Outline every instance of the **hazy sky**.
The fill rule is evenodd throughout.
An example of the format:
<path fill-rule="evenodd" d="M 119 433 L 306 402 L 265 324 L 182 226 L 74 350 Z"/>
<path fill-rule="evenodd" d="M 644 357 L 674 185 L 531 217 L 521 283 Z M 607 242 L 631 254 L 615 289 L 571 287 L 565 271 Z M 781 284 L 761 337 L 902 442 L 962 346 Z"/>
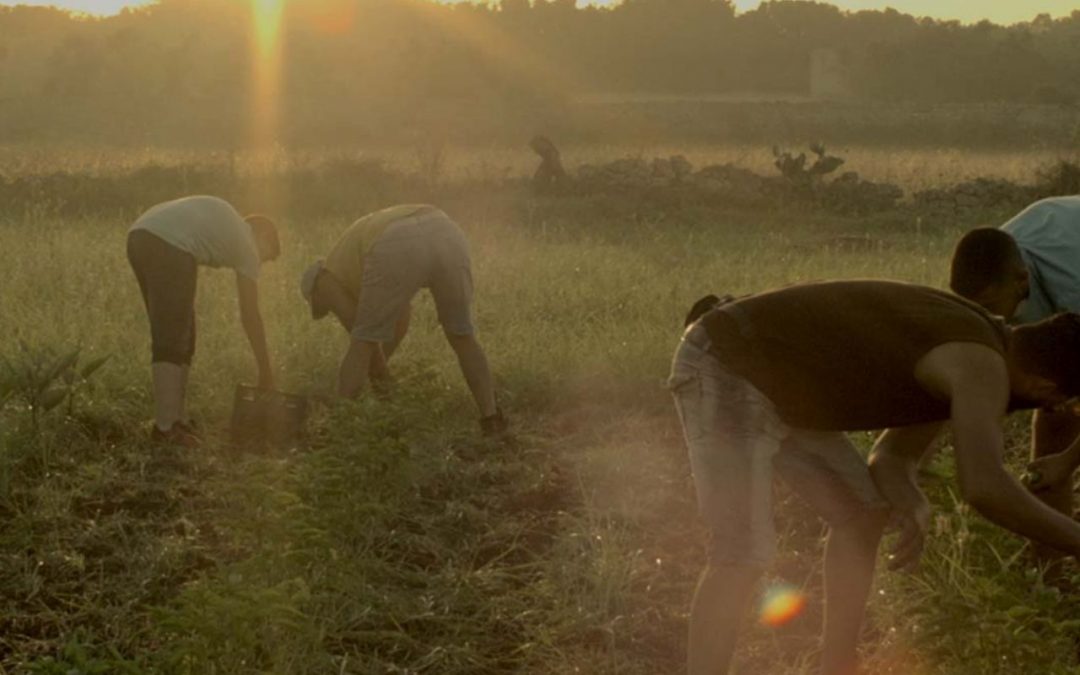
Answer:
<path fill-rule="evenodd" d="M 1080 0 L 833 0 L 829 3 L 850 10 L 895 8 L 903 13 L 947 19 L 957 19 L 967 22 L 974 22 L 988 18 L 996 23 L 1012 23 L 1030 20 L 1040 13 L 1048 13 L 1055 17 L 1070 15 L 1073 10 L 1080 9 Z M 752 9 L 760 4 L 760 0 L 735 0 L 735 6 L 741 10 Z"/>
<path fill-rule="evenodd" d="M 831 0 L 833 4 L 845 9 L 880 9 L 891 6 L 905 13 L 972 22 L 987 18 L 998 23 L 1010 23 L 1029 20 L 1039 13 L 1046 12 L 1056 17 L 1066 15 L 1075 9 L 1080 9 L 1080 0 Z M 27 4 L 44 5 L 50 4 L 97 14 L 107 14 L 114 13 L 123 7 L 147 4 L 150 0 L 0 0 L 1 5 Z M 735 0 L 735 5 L 743 11 L 756 7 L 761 0 Z M 590 0 L 596 4 L 612 4 L 620 0 Z M 579 0 L 580 5 L 586 0 Z"/>
<path fill-rule="evenodd" d="M 17 5 L 21 4 L 32 5 L 50 5 L 95 14 L 113 14 L 125 7 L 149 4 L 149 0 L 0 0 L 0 5 Z"/>

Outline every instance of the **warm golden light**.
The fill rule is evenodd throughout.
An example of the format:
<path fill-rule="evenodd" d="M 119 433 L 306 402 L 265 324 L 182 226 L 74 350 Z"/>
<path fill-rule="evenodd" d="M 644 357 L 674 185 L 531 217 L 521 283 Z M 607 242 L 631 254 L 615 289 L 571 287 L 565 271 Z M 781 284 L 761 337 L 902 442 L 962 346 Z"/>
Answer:
<path fill-rule="evenodd" d="M 435 22 L 446 40 L 457 40 L 467 45 L 494 63 L 498 64 L 503 71 L 513 74 L 517 81 L 530 84 L 534 91 L 543 90 L 555 91 L 576 90 L 581 87 L 574 72 L 550 62 L 534 50 L 522 44 L 486 22 L 470 20 L 469 14 L 449 12 L 443 8 L 431 7 L 416 14 L 418 19 Z"/>
<path fill-rule="evenodd" d="M 254 44 L 256 55 L 254 61 L 253 142 L 256 147 L 268 147 L 276 141 L 278 132 L 278 113 L 280 106 L 280 87 L 282 60 L 281 28 L 286 0 L 253 0 Z"/>
<path fill-rule="evenodd" d="M 354 29 L 357 20 L 358 4 L 353 0 L 322 0 L 318 2 L 311 0 L 305 0 L 304 10 L 307 18 L 313 28 L 322 33 L 330 35 L 343 35 Z"/>
<path fill-rule="evenodd" d="M 255 23 L 256 44 L 260 58 L 271 57 L 279 48 L 279 35 L 285 0 L 253 0 L 253 8 Z"/>
<path fill-rule="evenodd" d="M 807 601 L 805 594 L 795 587 L 785 584 L 781 584 L 771 588 L 766 592 L 761 607 L 760 620 L 763 625 L 774 627 L 779 627 L 785 625 L 799 616 L 805 608 Z"/>

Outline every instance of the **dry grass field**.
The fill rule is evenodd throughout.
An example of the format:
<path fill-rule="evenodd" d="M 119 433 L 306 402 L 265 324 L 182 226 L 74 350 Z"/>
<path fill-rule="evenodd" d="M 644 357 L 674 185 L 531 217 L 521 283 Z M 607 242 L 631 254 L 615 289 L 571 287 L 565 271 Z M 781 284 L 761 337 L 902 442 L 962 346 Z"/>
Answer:
<path fill-rule="evenodd" d="M 664 377 L 686 307 L 703 293 L 747 293 L 783 284 L 830 277 L 884 277 L 942 286 L 953 241 L 967 227 L 1004 221 L 1012 209 L 993 205 L 941 219 L 925 218 L 903 203 L 890 211 L 852 216 L 792 205 L 762 211 L 663 193 L 533 194 L 526 179 L 535 164 L 527 149 L 428 146 L 243 154 L 37 146 L 0 147 L 0 175 L 20 190 L 54 188 L 28 178 L 68 173 L 70 192 L 34 194 L 40 206 L 0 212 L 0 373 L 41 373 L 68 351 L 110 359 L 65 404 L 44 412 L 18 391 L 0 407 L 0 673 L 568 673 L 652 675 L 680 670 L 689 595 L 703 559 L 703 534 L 695 516 L 689 469 Z M 228 167 L 229 198 L 277 217 L 283 229 L 284 256 L 267 269 L 262 294 L 272 350 L 283 389 L 309 394 L 328 393 L 345 339 L 333 325 L 311 322 L 297 290 L 298 274 L 362 211 L 400 201 L 435 201 L 463 225 L 473 244 L 479 336 L 491 359 L 516 441 L 502 445 L 479 438 L 468 394 L 437 328 L 430 299 L 419 300 L 413 330 L 393 363 L 397 382 L 391 398 L 316 405 L 305 445 L 257 454 L 232 449 L 226 432 L 233 386 L 253 377 L 228 274 L 202 272 L 198 300 L 200 331 L 191 402 L 211 441 L 197 453 L 149 446 L 146 433 L 150 407 L 147 329 L 135 282 L 124 258 L 124 232 L 146 199 L 186 189 L 137 171 L 151 165 L 198 173 L 198 166 Z M 922 476 L 936 510 L 935 531 L 919 572 L 878 576 L 863 644 L 868 671 L 882 675 L 1077 673 L 1080 596 L 1043 582 L 1023 542 L 992 527 L 959 503 L 947 448 Z M 779 630 L 748 622 L 739 673 L 811 674 L 821 618 L 820 527 L 781 486 L 777 517 L 782 553 L 769 578 L 802 587 L 811 599 L 804 615 Z M 847 169 L 911 192 L 986 176 L 1022 183 L 1066 153 L 1046 150 L 933 150 L 835 146 Z M 731 163 L 765 174 L 774 170 L 767 145 L 571 145 L 562 149 L 566 165 L 683 154 L 696 166 Z M 309 184 L 319 198 L 301 194 L 292 176 L 339 159 L 378 159 L 394 177 L 378 183 L 338 175 Z M 1010 420 L 1010 464 L 1023 466 L 1027 420 Z M 78 191 L 78 209 L 64 210 L 64 199 Z"/>

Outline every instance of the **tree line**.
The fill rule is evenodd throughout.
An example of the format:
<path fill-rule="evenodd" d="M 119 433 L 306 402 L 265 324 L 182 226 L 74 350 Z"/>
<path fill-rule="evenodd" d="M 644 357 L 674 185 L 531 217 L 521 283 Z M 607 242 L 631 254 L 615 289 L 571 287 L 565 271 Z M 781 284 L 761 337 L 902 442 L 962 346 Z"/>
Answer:
<path fill-rule="evenodd" d="M 286 3 L 280 36 L 283 56 L 282 113 L 286 129 L 320 128 L 326 133 L 372 134 L 394 122 L 452 124 L 482 108 L 494 119 L 516 111 L 537 109 L 587 93 L 704 95 L 756 92 L 802 95 L 810 93 L 810 62 L 816 51 L 830 53 L 852 97 L 879 101 L 1072 103 L 1080 94 L 1080 9 L 1062 20 L 1043 15 L 1013 26 L 920 19 L 893 10 L 844 12 L 826 3 L 778 0 L 740 14 L 729 0 L 626 0 L 612 7 L 576 7 L 574 0 L 504 0 L 489 4 L 439 4 L 426 0 L 296 0 Z M 161 0 L 158 4 L 99 19 L 74 16 L 56 9 L 20 6 L 0 8 L 0 141 L 81 130 L 140 137 L 147 134 L 231 138 L 250 120 L 256 40 L 251 0 Z"/>

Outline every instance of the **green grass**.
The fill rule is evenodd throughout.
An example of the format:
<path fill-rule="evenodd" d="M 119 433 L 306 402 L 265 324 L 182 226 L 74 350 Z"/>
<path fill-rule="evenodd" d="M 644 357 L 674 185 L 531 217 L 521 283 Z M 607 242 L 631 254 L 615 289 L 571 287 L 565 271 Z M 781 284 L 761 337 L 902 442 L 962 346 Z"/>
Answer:
<path fill-rule="evenodd" d="M 512 182 L 430 189 L 417 183 L 413 192 L 438 201 L 467 231 L 473 245 L 479 334 L 492 363 L 518 441 L 506 447 L 478 438 L 475 411 L 426 297 L 419 300 L 413 329 L 394 364 L 398 383 L 390 401 L 368 399 L 314 410 L 309 446 L 260 455 L 237 453 L 225 441 L 232 387 L 254 375 L 240 327 L 231 274 L 201 271 L 198 302 L 199 342 L 190 402 L 211 433 L 206 449 L 191 454 L 152 448 L 145 442 L 150 403 L 146 320 L 122 245 L 131 214 L 102 212 L 69 221 L 32 213 L 0 219 L 4 356 L 17 358 L 13 336 L 39 348 L 113 355 L 70 417 L 50 411 L 37 433 L 26 424 L 27 412 L 9 404 L 0 414 L 5 489 L 0 497 L 0 672 L 335 673 L 666 673 L 680 670 L 688 600 L 704 551 L 684 449 L 663 380 L 686 307 L 704 292 L 746 293 L 796 281 L 834 277 L 886 277 L 942 285 L 952 242 L 970 222 L 927 225 L 900 211 L 856 220 L 799 211 L 759 213 L 705 205 L 608 196 L 533 198 Z M 955 505 L 947 452 L 928 480 L 940 520 L 921 572 L 912 576 L 880 575 L 863 644 L 874 673 L 1067 673 L 1076 671 L 1077 601 L 1042 584 L 1018 541 Z M 297 291 L 297 276 L 357 214 L 330 202 L 315 215 L 284 208 L 282 259 L 266 268 L 260 290 L 282 388 L 306 393 L 329 392 L 346 338 L 329 322 L 311 322 Z M 740 648 L 743 673 L 810 674 L 820 621 L 820 524 L 782 489 L 777 516 L 782 555 L 769 575 L 805 587 L 813 600 L 803 617 L 781 630 L 749 625 Z M 1011 462 L 1022 464 L 1023 426 L 1011 426 Z M 1009 213 L 979 214 L 994 223 Z"/>

